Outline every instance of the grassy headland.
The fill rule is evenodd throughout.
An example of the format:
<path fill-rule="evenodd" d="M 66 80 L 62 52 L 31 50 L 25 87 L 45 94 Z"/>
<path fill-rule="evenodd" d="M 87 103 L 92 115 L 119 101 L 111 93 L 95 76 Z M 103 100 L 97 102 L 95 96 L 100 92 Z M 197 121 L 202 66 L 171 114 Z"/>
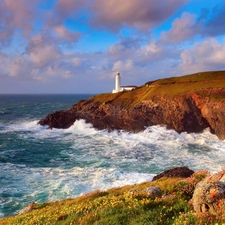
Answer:
<path fill-rule="evenodd" d="M 184 95 L 191 92 L 195 93 L 212 98 L 225 98 L 225 96 L 217 92 L 216 95 L 211 94 L 207 96 L 205 89 L 212 89 L 225 88 L 225 71 L 212 71 L 210 72 L 203 72 L 184 76 L 167 78 L 148 82 L 145 84 L 132 91 L 116 93 L 117 94 L 102 94 L 92 97 L 93 100 L 101 103 L 105 103 L 109 102 L 116 105 L 121 104 L 123 107 L 128 108 L 134 105 L 138 102 L 149 99 L 157 95 L 165 95 L 168 97 L 173 97 L 179 95 Z"/>

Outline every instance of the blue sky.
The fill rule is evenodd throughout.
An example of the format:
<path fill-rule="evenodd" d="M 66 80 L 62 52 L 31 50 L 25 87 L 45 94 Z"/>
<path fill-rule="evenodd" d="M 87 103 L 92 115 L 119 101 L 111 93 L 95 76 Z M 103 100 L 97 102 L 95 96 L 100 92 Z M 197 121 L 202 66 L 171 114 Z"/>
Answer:
<path fill-rule="evenodd" d="M 94 93 L 92 94 L 111 92 L 114 87 L 114 77 L 117 71 L 121 72 L 122 85 L 141 85 L 149 81 L 165 77 L 178 76 L 202 71 L 219 70 L 225 70 L 225 0 L 138 0 L 38 0 L 1 0 L 0 5 L 0 93 Z"/>

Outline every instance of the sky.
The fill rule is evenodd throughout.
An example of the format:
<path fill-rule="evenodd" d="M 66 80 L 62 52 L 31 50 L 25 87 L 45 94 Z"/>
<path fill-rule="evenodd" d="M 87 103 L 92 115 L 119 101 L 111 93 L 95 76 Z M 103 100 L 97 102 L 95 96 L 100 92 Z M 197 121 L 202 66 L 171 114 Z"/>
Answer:
<path fill-rule="evenodd" d="M 180 76 L 204 71 L 225 70 L 225 0 L 109 0 L 0 0 L 0 94 L 32 94 L 57 93 L 80 94 L 87 93 L 94 94 L 111 92 L 115 85 L 115 72 L 120 72 L 122 85 L 142 85 L 146 82 L 167 77 Z"/>

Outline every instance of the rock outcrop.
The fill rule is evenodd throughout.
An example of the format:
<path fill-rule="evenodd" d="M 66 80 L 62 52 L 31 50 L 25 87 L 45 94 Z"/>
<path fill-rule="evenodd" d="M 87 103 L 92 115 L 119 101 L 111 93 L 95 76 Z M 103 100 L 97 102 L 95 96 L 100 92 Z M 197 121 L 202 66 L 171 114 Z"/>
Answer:
<path fill-rule="evenodd" d="M 177 167 L 170 169 L 163 172 L 153 177 L 152 181 L 159 180 L 157 179 L 164 178 L 178 177 L 185 178 L 190 177 L 193 173 L 194 175 L 194 171 L 189 169 L 188 167 Z"/>
<path fill-rule="evenodd" d="M 209 127 L 211 132 L 216 134 L 221 139 L 225 139 L 225 100 L 220 100 L 220 101 L 201 96 L 194 93 L 187 96 L 170 97 L 164 96 L 155 96 L 148 100 L 141 101 L 128 109 L 120 105 L 116 105 L 109 102 L 103 103 L 92 100 L 81 101 L 76 104 L 69 110 L 57 111 L 49 115 L 45 118 L 39 121 L 39 124 L 43 125 L 47 125 L 51 128 L 69 128 L 78 119 L 83 119 L 92 124 L 95 128 L 111 130 L 120 129 L 133 132 L 138 132 L 144 130 L 147 126 L 158 125 L 165 125 L 168 129 L 173 129 L 179 133 L 184 132 L 200 132 Z"/>
<path fill-rule="evenodd" d="M 19 214 L 27 213 L 33 211 L 35 207 L 36 204 L 37 203 L 33 202 L 31 203 L 26 207 L 22 210 L 21 210 Z"/>
<path fill-rule="evenodd" d="M 195 188 L 192 200 L 194 208 L 194 210 L 200 215 L 204 214 L 215 215 L 213 216 L 221 217 L 223 213 L 224 215 L 225 209 L 225 172 L 223 171 L 208 177 L 202 181 L 197 184 Z"/>
<path fill-rule="evenodd" d="M 104 94 L 93 97 L 89 99 L 80 101 L 68 110 L 58 111 L 51 114 L 38 122 L 42 125 L 47 125 L 51 128 L 69 128 L 77 119 L 83 119 L 92 124 L 96 129 L 106 129 L 110 131 L 115 129 L 133 132 L 143 131 L 146 127 L 154 125 L 161 125 L 165 126 L 169 129 L 173 129 L 179 133 L 184 132 L 200 132 L 209 127 L 211 132 L 216 134 L 221 139 L 225 139 L 225 87 L 206 88 L 201 82 L 197 91 L 191 90 L 195 87 L 190 84 L 178 83 L 171 83 L 166 85 L 152 85 L 146 84 L 132 91 L 113 94 Z M 180 89 L 185 85 L 190 85 L 189 89 L 180 93 Z M 169 93 L 176 89 L 177 93 Z M 206 85 L 210 85 L 209 81 Z M 219 82 L 225 82 L 224 80 Z"/>

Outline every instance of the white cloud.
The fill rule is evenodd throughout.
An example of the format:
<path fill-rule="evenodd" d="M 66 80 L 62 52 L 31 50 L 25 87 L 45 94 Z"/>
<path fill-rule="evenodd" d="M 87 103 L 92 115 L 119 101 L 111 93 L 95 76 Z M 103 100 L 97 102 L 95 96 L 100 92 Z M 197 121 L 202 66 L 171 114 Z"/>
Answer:
<path fill-rule="evenodd" d="M 190 71 L 195 72 L 209 70 L 214 70 L 225 69 L 225 44 L 223 43 L 219 43 L 216 39 L 212 38 L 209 39 L 205 40 L 204 42 L 195 44 L 193 48 L 191 49 L 184 49 L 180 56 L 182 61 L 182 62 L 180 66 L 183 71 Z"/>
<path fill-rule="evenodd" d="M 82 63 L 80 58 L 76 57 L 72 59 L 73 65 L 77 66 L 77 67 L 81 65 L 81 63 Z"/>
<path fill-rule="evenodd" d="M 148 0 L 123 0 L 122 2 L 119 0 L 107 0 L 109 1 L 101 0 L 93 0 L 93 9 L 91 9 L 95 12 L 95 16 L 91 21 L 93 25 L 100 26 L 104 26 L 112 30 L 117 30 L 125 24 L 129 26 L 132 26 L 140 28 L 144 30 L 154 27 L 169 17 L 182 5 L 188 1 L 186 0 L 166 0 L 162 1 Z"/>
<path fill-rule="evenodd" d="M 154 54 L 160 53 L 162 50 L 162 46 L 157 41 L 153 40 L 144 48 L 144 53 L 145 55 Z"/>
<path fill-rule="evenodd" d="M 197 34 L 199 30 L 198 31 L 197 21 L 197 17 L 195 14 L 191 14 L 186 12 L 184 12 L 181 17 L 174 20 L 172 24 L 172 28 L 167 32 L 162 32 L 161 37 L 161 41 L 165 43 L 174 44 L 179 43 L 183 41 L 185 41 L 189 39 L 193 36 Z"/>
<path fill-rule="evenodd" d="M 125 46 L 121 44 L 115 44 L 117 45 L 110 46 L 109 49 L 109 53 L 112 54 L 116 54 L 122 52 L 124 49 L 125 51 Z"/>
<path fill-rule="evenodd" d="M 39 47 L 32 49 L 32 50 L 29 54 L 31 58 L 34 62 L 37 67 L 43 67 L 48 66 L 48 65 L 56 62 L 60 57 L 60 53 L 58 49 L 55 46 L 51 45 L 47 45 L 47 44 L 42 47 L 43 48 L 37 48 Z"/>
<path fill-rule="evenodd" d="M 0 39 L 10 38 L 17 29 L 20 29 L 26 37 L 29 36 L 30 33 L 33 29 L 33 25 L 34 19 L 36 15 L 36 5 L 38 2 L 38 0 L 16 0 L 18 1 L 10 0 L 2 0 L 0 3 L 0 26 L 3 31 L 4 32 L 0 32 Z M 41 0 L 39 0 L 40 3 Z"/>
<path fill-rule="evenodd" d="M 15 88 L 19 83 L 29 80 L 31 86 L 37 87 L 46 84 L 45 88 L 58 83 L 67 93 L 67 85 L 71 86 L 72 91 L 75 84 L 78 92 L 82 89 L 82 84 L 89 89 L 107 91 L 109 86 L 113 83 L 113 77 L 117 71 L 121 72 L 125 83 L 142 84 L 153 79 L 185 74 L 205 70 L 213 70 L 224 69 L 225 55 L 224 41 L 220 41 L 224 34 L 224 26 L 225 4 L 220 3 L 219 7 L 213 7 L 203 10 L 196 4 L 195 14 L 191 13 L 194 2 L 189 0 L 167 0 L 163 1 L 147 0 L 60 0 L 55 1 L 35 0 L 0 0 L 0 71 L 1 83 L 13 84 Z M 93 52 L 102 41 L 103 45 L 99 47 L 100 51 Z M 185 7 L 179 7 L 189 2 L 193 5 Z M 217 3 L 210 3 L 211 7 L 216 5 L 220 0 L 215 0 Z M 51 88 L 43 90 L 43 92 L 51 92 Z M 195 43 L 196 39 L 200 43 Z"/>
<path fill-rule="evenodd" d="M 60 59 L 61 54 L 60 50 L 57 46 L 57 45 L 52 44 L 48 38 L 41 35 L 37 35 L 33 37 L 32 37 L 29 44 L 28 45 L 27 49 L 27 53 L 38 68 L 42 68 L 48 66 L 53 63 Z"/>
<path fill-rule="evenodd" d="M 131 59 L 127 59 L 129 60 L 125 60 L 123 63 L 123 61 L 119 61 L 115 62 L 112 68 L 112 71 L 121 71 L 119 72 L 124 71 L 129 71 L 133 69 L 134 65 L 133 66 L 133 61 Z"/>
<path fill-rule="evenodd" d="M 68 79 L 72 77 L 72 75 L 71 71 L 67 70 L 63 72 L 65 73 L 62 74 L 62 76 L 64 79 Z"/>
<path fill-rule="evenodd" d="M 125 68 L 125 70 L 129 71 L 133 69 L 134 65 L 133 66 L 133 62 L 130 58 L 128 61 L 127 59 L 124 66 Z"/>
<path fill-rule="evenodd" d="M 17 78 L 20 80 L 29 80 L 33 78 L 31 78 L 32 70 L 32 62 L 26 58 L 22 56 L 18 55 L 16 56 L 10 56 L 5 62 L 5 66 L 7 67 L 3 70 L 5 70 L 5 74 L 9 75 L 8 76 Z"/>
<path fill-rule="evenodd" d="M 80 36 L 81 35 L 77 32 L 72 32 L 69 30 L 64 27 L 66 26 L 59 25 L 52 28 L 57 36 L 56 40 L 57 39 L 63 43 L 65 44 L 76 43 L 78 39 Z"/>

